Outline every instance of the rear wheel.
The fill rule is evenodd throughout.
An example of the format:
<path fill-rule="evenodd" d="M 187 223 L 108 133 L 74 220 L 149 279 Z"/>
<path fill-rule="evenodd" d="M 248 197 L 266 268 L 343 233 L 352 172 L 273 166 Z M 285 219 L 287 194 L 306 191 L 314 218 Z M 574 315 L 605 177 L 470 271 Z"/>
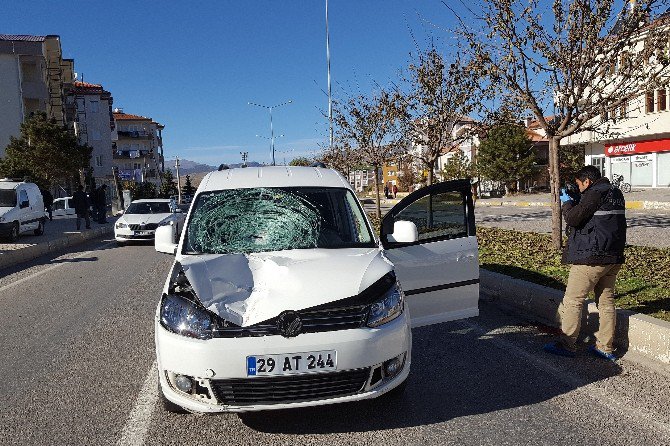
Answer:
<path fill-rule="evenodd" d="M 44 231 L 44 221 L 42 220 L 40 220 L 38 224 L 38 229 L 37 227 L 34 231 L 34 234 L 37 236 L 43 235 Z"/>

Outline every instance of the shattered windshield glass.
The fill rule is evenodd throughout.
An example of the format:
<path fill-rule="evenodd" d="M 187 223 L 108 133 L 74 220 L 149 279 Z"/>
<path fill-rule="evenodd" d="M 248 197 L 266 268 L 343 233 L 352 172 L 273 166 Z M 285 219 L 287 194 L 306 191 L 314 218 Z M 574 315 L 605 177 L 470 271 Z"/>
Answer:
<path fill-rule="evenodd" d="M 363 247 L 376 246 L 360 207 L 352 193 L 348 189 L 303 187 L 299 188 L 262 188 L 234 189 L 210 192 L 199 195 L 193 207 L 187 229 L 185 248 L 186 254 L 203 253 L 228 254 L 286 250 L 291 249 Z"/>
<path fill-rule="evenodd" d="M 0 207 L 13 207 L 17 205 L 16 193 L 14 189 L 0 189 Z"/>
<path fill-rule="evenodd" d="M 149 214 L 168 213 L 172 212 L 171 208 L 169 203 L 165 202 L 142 202 L 140 203 L 131 203 L 127 210 L 124 212 L 127 214 Z"/>

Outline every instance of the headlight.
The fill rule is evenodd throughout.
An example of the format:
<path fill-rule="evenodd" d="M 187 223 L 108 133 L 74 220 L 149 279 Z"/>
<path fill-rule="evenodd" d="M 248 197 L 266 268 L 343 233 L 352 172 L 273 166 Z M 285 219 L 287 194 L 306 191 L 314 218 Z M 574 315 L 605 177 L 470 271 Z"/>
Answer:
<path fill-rule="evenodd" d="M 129 225 L 123 222 L 117 222 L 115 226 L 117 229 L 121 229 L 129 227 L 127 226 Z"/>
<path fill-rule="evenodd" d="M 160 317 L 161 323 L 165 328 L 175 333 L 185 336 L 200 339 L 210 339 L 212 336 L 212 319 L 209 314 L 191 302 L 177 295 L 168 295 L 163 298 L 161 305 Z"/>
<path fill-rule="evenodd" d="M 398 317 L 404 311 L 404 294 L 398 283 L 389 288 L 380 300 L 371 305 L 370 311 L 368 316 L 367 325 L 369 327 L 376 327 L 391 321 Z"/>

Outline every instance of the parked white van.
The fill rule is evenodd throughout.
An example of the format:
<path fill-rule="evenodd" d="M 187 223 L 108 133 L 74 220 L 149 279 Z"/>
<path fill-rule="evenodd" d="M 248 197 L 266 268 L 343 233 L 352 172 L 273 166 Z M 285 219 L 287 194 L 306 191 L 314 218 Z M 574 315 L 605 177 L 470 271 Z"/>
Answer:
<path fill-rule="evenodd" d="M 46 219 L 45 208 L 42 196 L 37 186 L 33 183 L 22 182 L 6 179 L 0 180 L 0 236 L 11 241 L 15 241 L 21 233 L 33 231 L 35 235 L 42 235 L 44 231 L 44 226 Z"/>
<path fill-rule="evenodd" d="M 252 167 L 213 172 L 205 176 L 198 189 L 178 243 L 170 227 L 157 227 L 155 250 L 177 255 L 167 279 L 155 314 L 155 338 L 160 387 L 165 409 L 198 412 L 236 412 L 303 407 L 367 399 L 402 389 L 410 371 L 412 338 L 410 328 L 478 315 L 479 269 L 471 186 L 468 180 L 450 181 L 417 190 L 399 202 L 383 219 L 378 237 L 348 181 L 334 170 L 314 167 Z M 432 359 L 436 367 L 448 367 L 448 352 Z"/>

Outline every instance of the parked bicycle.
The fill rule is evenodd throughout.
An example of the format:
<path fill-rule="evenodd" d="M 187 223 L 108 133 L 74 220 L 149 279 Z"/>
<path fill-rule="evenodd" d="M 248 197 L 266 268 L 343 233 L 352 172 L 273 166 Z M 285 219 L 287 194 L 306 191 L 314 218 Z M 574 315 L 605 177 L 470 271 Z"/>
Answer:
<path fill-rule="evenodd" d="M 612 185 L 620 189 L 622 192 L 627 193 L 631 191 L 631 184 L 629 183 L 624 182 L 624 178 L 623 175 L 612 174 Z"/>

